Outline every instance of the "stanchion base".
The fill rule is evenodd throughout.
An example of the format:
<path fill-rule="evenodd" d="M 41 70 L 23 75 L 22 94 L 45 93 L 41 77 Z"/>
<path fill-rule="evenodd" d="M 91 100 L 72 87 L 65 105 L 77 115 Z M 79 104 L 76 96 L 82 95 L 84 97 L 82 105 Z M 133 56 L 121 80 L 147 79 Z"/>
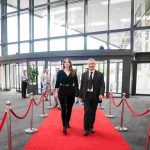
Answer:
<path fill-rule="evenodd" d="M 30 129 L 32 128 L 25 129 L 25 132 L 28 133 L 34 133 L 38 131 L 38 129 L 34 128 Z"/>
<path fill-rule="evenodd" d="M 109 118 L 114 118 L 114 116 L 112 115 L 104 115 Z"/>
<path fill-rule="evenodd" d="M 49 115 L 47 114 L 41 114 L 40 117 L 45 118 Z"/>
<path fill-rule="evenodd" d="M 119 131 L 126 131 L 129 130 L 125 127 L 122 127 L 116 126 L 118 127 L 114 127 Z"/>

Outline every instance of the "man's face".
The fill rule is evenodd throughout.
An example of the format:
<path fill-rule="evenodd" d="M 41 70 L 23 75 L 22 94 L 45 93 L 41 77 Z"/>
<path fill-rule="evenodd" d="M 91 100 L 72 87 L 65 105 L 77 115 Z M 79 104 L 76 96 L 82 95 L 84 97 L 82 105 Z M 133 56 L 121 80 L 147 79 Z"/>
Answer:
<path fill-rule="evenodd" d="M 96 63 L 94 62 L 96 61 L 90 61 L 92 60 L 88 61 L 88 69 L 91 71 L 95 70 Z"/>

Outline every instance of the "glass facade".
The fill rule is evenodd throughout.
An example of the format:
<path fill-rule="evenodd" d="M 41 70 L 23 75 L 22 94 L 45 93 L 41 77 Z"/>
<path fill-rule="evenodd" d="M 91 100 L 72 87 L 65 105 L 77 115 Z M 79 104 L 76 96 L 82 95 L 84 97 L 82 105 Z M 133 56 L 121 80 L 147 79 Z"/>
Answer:
<path fill-rule="evenodd" d="M 77 34 L 84 33 L 84 2 L 82 1 L 75 3 L 69 3 L 68 6 L 68 24 L 67 28 L 68 26 L 67 30 L 68 28 L 67 33 L 68 35 L 73 34 Z"/>
<path fill-rule="evenodd" d="M 65 21 L 65 5 L 64 3 L 60 5 L 56 7 L 57 6 L 50 6 L 50 29 L 49 27 L 50 31 L 50 37 L 64 36 L 65 34 L 65 24 L 66 26 Z"/>
<path fill-rule="evenodd" d="M 30 40 L 29 39 L 29 32 L 30 34 L 29 29 L 29 11 L 24 11 L 20 12 L 20 24 L 19 22 L 20 26 L 20 41 Z"/>
<path fill-rule="evenodd" d="M 150 30 L 146 29 L 148 30 L 138 30 L 134 32 L 134 50 L 137 52 L 150 52 Z"/>
<path fill-rule="evenodd" d="M 135 0 L 134 4 L 135 3 L 134 7 L 135 13 L 134 11 L 135 19 L 134 24 L 138 27 L 146 26 L 150 26 L 150 1 L 148 0 L 143 0 L 145 1 L 141 0 Z"/>
<path fill-rule="evenodd" d="M 29 49 L 25 50 L 26 53 L 43 51 L 76 50 L 98 50 L 105 49 L 109 50 L 114 49 L 132 50 L 131 47 L 131 39 L 133 38 L 133 34 L 130 33 L 134 31 L 134 47 L 136 44 L 139 36 L 136 28 L 132 31 L 131 29 L 135 24 L 137 27 L 142 26 L 149 26 L 150 17 L 149 16 L 149 1 L 135 0 L 134 3 L 134 14 L 133 12 L 134 23 L 132 26 L 131 21 L 131 11 L 132 5 L 131 0 L 124 0 L 120 1 L 110 0 L 88 0 L 86 1 L 82 0 L 58 1 L 54 0 L 50 1 L 46 0 L 42 1 L 36 0 L 29 4 L 29 0 L 23 1 L 12 0 L 3 1 L 3 3 L 7 2 L 7 5 L 3 5 L 2 7 L 7 7 L 7 13 L 1 11 L 2 18 L 4 21 L 7 17 L 7 26 L 3 26 L 3 34 L 7 34 L 7 38 L 3 41 L 8 48 L 8 45 L 14 42 L 20 43 L 25 42 L 29 41 Z M 37 46 L 36 41 L 33 45 L 33 40 L 45 40 L 44 49 L 37 50 Z M 61 48 L 53 46 L 54 41 L 60 42 L 65 40 L 65 41 Z M 22 53 L 22 49 L 19 48 L 18 53 Z M 148 40 L 149 40 L 149 37 L 144 37 Z M 78 41 L 79 46 L 76 45 L 77 41 Z M 12 54 L 16 53 L 16 48 L 14 53 L 13 51 Z M 144 17 L 144 21 L 140 17 Z M 135 48 L 135 50 L 138 50 L 140 48 Z M 122 32 L 119 30 L 123 30 Z M 77 37 L 73 36 L 77 35 Z"/>
<path fill-rule="evenodd" d="M 136 93 L 139 94 L 150 94 L 150 63 L 141 63 L 137 65 L 137 80 Z"/>
<path fill-rule="evenodd" d="M 110 88 L 113 83 L 113 92 L 120 93 L 122 89 L 122 76 L 121 72 L 124 68 L 124 60 L 123 55 L 128 53 L 132 57 L 138 53 L 146 54 L 150 52 L 150 0 L 60 0 L 20 0 L 1 0 L 0 3 L 0 43 L 0 56 L 4 56 L 11 55 L 24 56 L 24 54 L 31 54 L 31 59 L 34 54 L 38 55 L 39 52 L 48 54 L 52 53 L 58 55 L 60 51 L 71 52 L 74 54 L 79 54 L 82 50 L 84 55 L 87 52 L 90 58 L 90 54 L 95 54 L 95 57 L 100 61 L 101 58 L 108 63 L 104 65 L 110 67 L 108 71 L 109 76 L 106 82 Z M 138 92 L 140 80 L 139 75 L 137 75 L 137 81 L 136 91 Z M 1 70 L 3 70 L 5 66 L 1 66 Z M 19 67 L 16 64 L 16 71 Z M 120 55 L 116 56 L 118 51 Z M 118 56 L 122 56 L 122 58 L 118 58 Z M 108 80 L 113 81 L 108 83 Z M 49 58 L 49 55 L 45 56 Z M 114 75 L 117 73 L 117 77 Z"/>
<path fill-rule="evenodd" d="M 102 4 L 103 0 L 89 0 L 88 2 L 87 11 L 86 9 L 87 13 L 87 26 L 86 31 L 89 32 L 103 31 L 107 30 L 108 26 L 108 1 L 106 5 L 104 5 Z"/>

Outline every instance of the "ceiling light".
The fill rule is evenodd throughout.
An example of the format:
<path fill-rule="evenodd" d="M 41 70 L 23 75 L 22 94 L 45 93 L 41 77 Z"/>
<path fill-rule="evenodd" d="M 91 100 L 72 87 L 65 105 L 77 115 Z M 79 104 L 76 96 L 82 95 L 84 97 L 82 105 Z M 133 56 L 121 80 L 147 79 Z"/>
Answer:
<path fill-rule="evenodd" d="M 93 26 L 95 26 L 106 25 L 106 22 L 102 21 L 100 22 L 94 22 L 90 24 Z"/>
<path fill-rule="evenodd" d="M 82 10 L 82 7 L 73 7 L 68 9 L 69 11 L 73 11 Z"/>
<path fill-rule="evenodd" d="M 119 20 L 124 23 L 132 21 L 131 20 L 131 18 L 124 18 Z"/>
<path fill-rule="evenodd" d="M 131 2 L 131 0 L 111 0 L 110 3 L 111 4 L 116 4 L 128 2 Z M 108 0 L 106 1 L 101 2 L 102 5 L 108 5 Z"/>
<path fill-rule="evenodd" d="M 84 24 L 80 24 L 78 25 L 70 25 L 69 28 L 83 28 Z"/>

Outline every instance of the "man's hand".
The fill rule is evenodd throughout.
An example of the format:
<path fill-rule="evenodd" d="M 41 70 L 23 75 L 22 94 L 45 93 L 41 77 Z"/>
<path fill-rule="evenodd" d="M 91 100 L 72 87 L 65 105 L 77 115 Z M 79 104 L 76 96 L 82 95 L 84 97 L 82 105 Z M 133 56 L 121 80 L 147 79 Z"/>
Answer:
<path fill-rule="evenodd" d="M 99 100 L 102 100 L 103 98 L 103 96 L 101 95 L 99 95 Z"/>

